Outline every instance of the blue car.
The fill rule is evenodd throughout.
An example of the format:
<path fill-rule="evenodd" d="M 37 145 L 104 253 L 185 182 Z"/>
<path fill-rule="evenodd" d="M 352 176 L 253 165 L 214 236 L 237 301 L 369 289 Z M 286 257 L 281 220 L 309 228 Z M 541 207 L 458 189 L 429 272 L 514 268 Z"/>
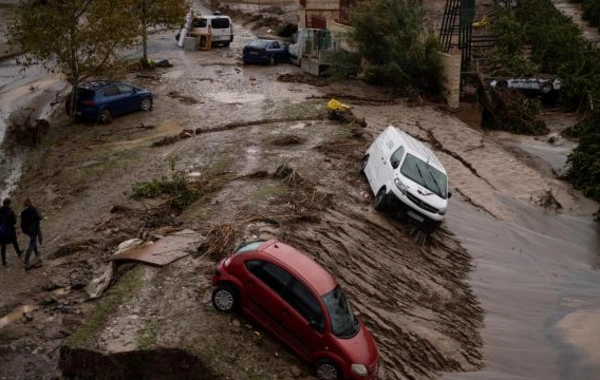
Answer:
<path fill-rule="evenodd" d="M 115 81 L 94 81 L 81 84 L 77 90 L 77 106 L 75 110 L 77 119 L 97 121 L 106 124 L 110 123 L 115 115 L 116 116 L 141 110 L 148 111 L 152 108 L 153 98 L 149 90 L 135 87 L 129 84 Z M 71 103 L 69 98 L 66 104 L 66 109 L 69 117 L 72 109 Z"/>
<path fill-rule="evenodd" d="M 243 49 L 243 54 L 242 59 L 244 64 L 253 63 L 267 63 L 272 65 L 278 62 L 287 60 L 288 56 L 288 47 L 281 41 L 268 39 L 258 38 L 249 42 Z"/>

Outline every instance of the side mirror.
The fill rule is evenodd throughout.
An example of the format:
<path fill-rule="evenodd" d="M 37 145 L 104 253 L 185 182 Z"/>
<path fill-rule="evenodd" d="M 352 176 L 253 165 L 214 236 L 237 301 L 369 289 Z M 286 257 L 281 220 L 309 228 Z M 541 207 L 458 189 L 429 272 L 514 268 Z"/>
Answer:
<path fill-rule="evenodd" d="M 450 191 L 448 191 L 448 198 L 449 200 L 452 196 L 452 192 Z"/>

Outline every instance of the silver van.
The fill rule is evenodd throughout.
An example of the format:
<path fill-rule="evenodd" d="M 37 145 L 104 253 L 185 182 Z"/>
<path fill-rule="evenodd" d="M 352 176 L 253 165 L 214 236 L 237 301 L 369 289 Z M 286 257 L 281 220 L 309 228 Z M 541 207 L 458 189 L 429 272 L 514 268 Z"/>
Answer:
<path fill-rule="evenodd" d="M 411 136 L 395 127 L 390 125 L 378 136 L 369 148 L 361 161 L 360 170 L 364 173 L 375 196 L 374 203 L 374 208 L 380 211 L 392 210 L 401 212 L 420 223 L 425 231 L 431 232 L 437 228 L 444 219 L 451 194 L 448 189 L 448 180 L 446 171 L 432 151 L 419 141 Z"/>

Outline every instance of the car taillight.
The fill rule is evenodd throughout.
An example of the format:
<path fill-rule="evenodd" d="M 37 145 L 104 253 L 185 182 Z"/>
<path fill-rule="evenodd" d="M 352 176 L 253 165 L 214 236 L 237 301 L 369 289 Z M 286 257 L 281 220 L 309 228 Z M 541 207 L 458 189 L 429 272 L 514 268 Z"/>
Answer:
<path fill-rule="evenodd" d="M 81 101 L 82 105 L 88 106 L 92 106 L 96 104 L 94 101 L 87 100 L 85 101 Z"/>

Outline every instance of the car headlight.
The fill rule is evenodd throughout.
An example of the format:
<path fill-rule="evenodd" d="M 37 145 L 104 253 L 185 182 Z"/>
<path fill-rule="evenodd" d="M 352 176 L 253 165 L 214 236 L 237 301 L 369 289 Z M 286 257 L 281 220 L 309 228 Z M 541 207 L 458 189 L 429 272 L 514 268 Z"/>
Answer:
<path fill-rule="evenodd" d="M 406 194 L 408 190 L 407 186 L 400 181 L 400 179 L 396 178 L 394 181 L 395 184 L 398 189 L 404 194 Z"/>
<path fill-rule="evenodd" d="M 443 215 L 445 215 L 447 211 L 447 209 L 440 209 L 438 212 L 438 214 Z"/>
<path fill-rule="evenodd" d="M 351 367 L 351 371 L 355 374 L 362 376 L 364 376 L 368 375 L 368 372 L 366 366 L 362 364 L 352 364 Z"/>

